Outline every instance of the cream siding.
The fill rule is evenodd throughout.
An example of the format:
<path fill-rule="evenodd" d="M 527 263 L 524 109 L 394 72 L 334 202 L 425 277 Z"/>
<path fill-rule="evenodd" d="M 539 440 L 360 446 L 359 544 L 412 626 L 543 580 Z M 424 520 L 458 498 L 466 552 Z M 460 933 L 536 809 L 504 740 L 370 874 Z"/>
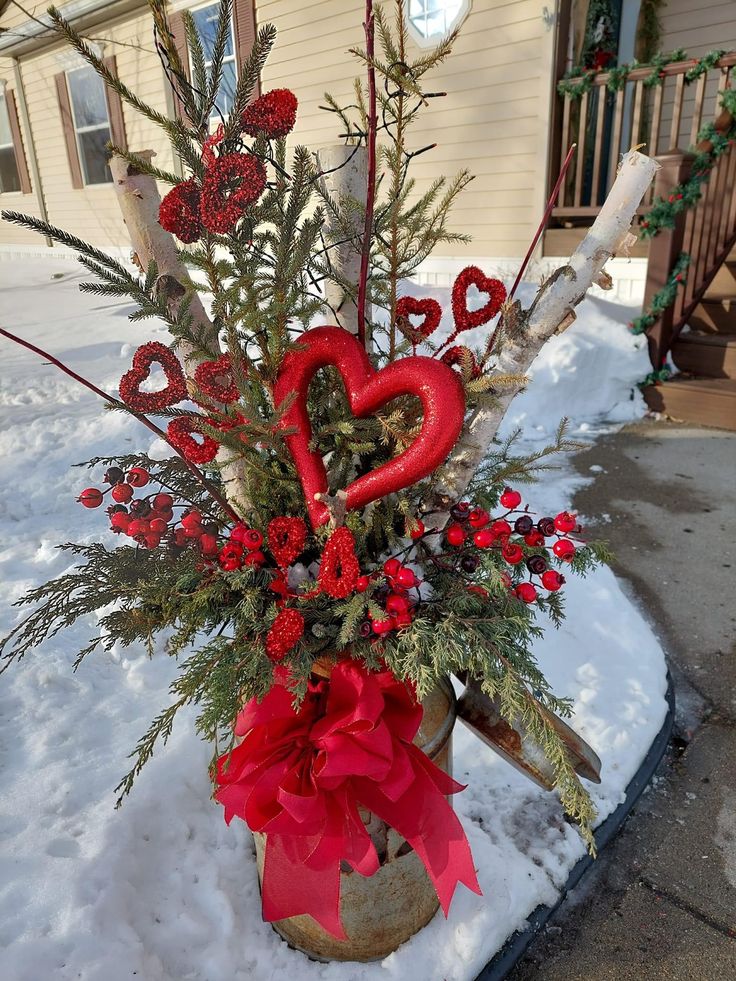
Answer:
<path fill-rule="evenodd" d="M 452 245 L 436 249 L 435 256 L 512 257 L 525 253 L 543 206 L 548 114 L 554 29 L 545 22 L 542 4 L 535 0 L 474 0 L 451 58 L 426 78 L 428 89 L 448 92 L 447 98 L 433 101 L 409 132 L 413 149 L 437 142 L 438 148 L 418 158 L 411 167 L 421 191 L 441 174 L 450 177 L 465 166 L 477 177 L 456 202 L 450 228 L 470 234 L 474 240 L 468 245 Z M 319 109 L 326 90 L 342 103 L 352 103 L 352 81 L 361 69 L 347 49 L 362 45 L 363 4 L 358 0 L 258 0 L 257 24 L 274 23 L 280 33 L 263 74 L 263 89 L 290 87 L 301 102 L 294 139 L 316 149 L 335 141 L 340 126 L 334 116 Z M 393 1 L 383 4 L 393 18 Z M 411 56 L 423 51 L 411 42 Z"/>
<path fill-rule="evenodd" d="M 125 247 L 129 244 L 111 183 L 77 189 L 72 187 L 54 80 L 55 75 L 69 67 L 69 49 L 63 45 L 57 45 L 38 54 L 24 56 L 20 63 L 49 220 L 98 246 Z M 102 25 L 85 32 L 102 44 L 104 56 L 116 55 L 118 75 L 146 102 L 162 112 L 166 112 L 166 93 L 163 70 L 154 48 L 150 17 L 144 13 Z M 154 124 L 124 104 L 124 114 L 128 146 L 135 150 L 154 148 L 157 154 L 156 163 L 165 169 L 171 169 L 172 157 L 166 138 Z M 0 245 L 41 245 L 43 240 L 33 233 L 0 223 Z M 38 214 L 35 195 L 0 195 L 0 206 Z"/>
<path fill-rule="evenodd" d="M 4 193 L 0 192 L 0 210 L 7 210 L 18 211 L 40 218 L 41 212 L 37 196 L 38 191 L 30 166 L 30 157 L 27 132 L 20 117 L 20 105 L 14 78 L 14 66 L 11 59 L 0 57 L 0 78 L 5 80 L 7 84 L 7 90 L 14 93 L 23 143 L 23 148 L 31 177 L 32 193 L 26 194 L 20 192 Z M 0 244 L 17 245 L 28 244 L 31 238 L 38 240 L 33 244 L 44 245 L 42 240 L 16 225 L 0 221 Z"/>

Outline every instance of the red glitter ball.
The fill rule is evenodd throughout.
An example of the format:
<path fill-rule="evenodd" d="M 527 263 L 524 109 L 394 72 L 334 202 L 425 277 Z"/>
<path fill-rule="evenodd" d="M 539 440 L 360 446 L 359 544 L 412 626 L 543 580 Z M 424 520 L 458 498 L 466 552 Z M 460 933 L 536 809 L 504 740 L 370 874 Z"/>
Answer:
<path fill-rule="evenodd" d="M 268 633 L 266 640 L 266 651 L 271 661 L 280 661 L 298 642 L 304 634 L 304 619 L 300 611 L 290 608 L 279 611 Z"/>
<path fill-rule="evenodd" d="M 206 171 L 203 183 L 201 201 L 201 220 L 205 228 L 212 233 L 225 234 L 232 231 L 246 209 L 260 197 L 266 184 L 266 170 L 260 159 L 248 154 L 229 153 L 217 158 Z"/>
<path fill-rule="evenodd" d="M 200 189 L 194 179 L 189 179 L 175 186 L 169 191 L 161 202 L 159 210 L 159 223 L 161 227 L 177 236 L 183 242 L 189 244 L 198 240 L 202 234 L 202 224 L 200 216 Z"/>
<path fill-rule="evenodd" d="M 190 416 L 182 416 L 174 419 L 168 424 L 167 433 L 170 442 L 189 462 L 197 464 L 205 464 L 211 462 L 218 453 L 218 444 L 213 438 L 201 432 L 200 421 L 202 417 Z M 192 433 L 198 433 L 203 437 L 200 443 L 192 437 Z"/>
<path fill-rule="evenodd" d="M 298 102 L 294 93 L 287 89 L 274 89 L 263 95 L 245 109 L 241 116 L 241 124 L 244 132 L 253 137 L 263 134 L 270 138 L 278 138 L 286 136 L 293 128 L 295 124 Z"/>

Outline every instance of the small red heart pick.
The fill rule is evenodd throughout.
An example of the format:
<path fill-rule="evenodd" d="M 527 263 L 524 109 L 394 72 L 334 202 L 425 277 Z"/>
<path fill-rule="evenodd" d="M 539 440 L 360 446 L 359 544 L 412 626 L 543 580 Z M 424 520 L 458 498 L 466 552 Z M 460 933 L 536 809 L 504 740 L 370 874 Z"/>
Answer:
<path fill-rule="evenodd" d="M 200 363 L 195 370 L 195 381 L 202 393 L 224 404 L 229 404 L 237 401 L 240 396 L 233 374 L 231 361 L 229 354 L 225 354 L 215 361 L 205 361 Z"/>
<path fill-rule="evenodd" d="M 173 352 L 162 343 L 153 341 L 143 345 L 135 352 L 131 368 L 121 379 L 119 385 L 120 396 L 127 406 L 134 411 L 143 413 L 156 412 L 182 401 L 188 397 L 185 377 L 180 364 Z M 159 363 L 167 379 L 167 387 L 162 390 L 153 392 L 140 392 L 140 384 L 149 377 L 151 366 L 155 363 Z"/>
<path fill-rule="evenodd" d="M 309 330 L 299 338 L 299 346 L 284 357 L 274 388 L 274 400 L 277 407 L 289 396 L 296 395 L 281 419 L 280 428 L 297 430 L 283 437 L 291 453 L 302 484 L 311 521 L 315 528 L 329 521 L 329 509 L 314 496 L 328 491 L 327 475 L 321 454 L 309 448 L 312 432 L 307 405 L 309 383 L 319 369 L 331 365 L 338 369 L 343 378 L 350 407 L 356 416 L 365 418 L 399 396 L 414 395 L 422 402 L 423 418 L 419 435 L 407 449 L 376 469 L 356 479 L 345 489 L 347 510 L 357 510 L 374 501 L 425 478 L 444 462 L 460 434 L 464 422 L 465 402 L 461 380 L 451 368 L 432 358 L 413 356 L 394 361 L 378 371 L 373 368 L 364 348 L 354 336 L 337 327 L 326 326 Z"/>
<path fill-rule="evenodd" d="M 455 324 L 455 333 L 451 336 L 455 337 L 459 332 L 474 328 L 486 323 L 498 313 L 506 297 L 506 289 L 502 282 L 488 277 L 476 266 L 469 266 L 462 270 L 453 284 L 452 295 L 452 307 Z M 467 310 L 467 291 L 472 284 L 481 292 L 487 293 L 489 298 L 486 304 L 477 310 L 471 311 Z"/>
<path fill-rule="evenodd" d="M 442 316 L 442 309 L 438 301 L 432 298 L 417 299 L 409 296 L 404 296 L 399 299 L 396 305 L 396 318 L 402 317 L 408 320 L 409 316 L 419 316 L 424 315 L 424 320 L 418 327 L 409 322 L 410 329 L 425 338 L 429 337 L 438 327 Z"/>

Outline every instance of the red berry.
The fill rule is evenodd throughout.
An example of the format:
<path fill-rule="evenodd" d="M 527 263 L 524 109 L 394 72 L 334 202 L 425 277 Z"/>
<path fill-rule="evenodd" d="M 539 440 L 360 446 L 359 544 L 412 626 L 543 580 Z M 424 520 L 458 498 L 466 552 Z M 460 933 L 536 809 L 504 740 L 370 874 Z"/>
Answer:
<path fill-rule="evenodd" d="M 573 542 L 568 539 L 560 538 L 553 546 L 553 553 L 559 558 L 564 561 L 571 562 L 576 550 Z"/>
<path fill-rule="evenodd" d="M 501 579 L 502 585 L 508 589 L 512 587 L 512 581 L 511 577 L 508 572 L 504 571 L 501 574 Z"/>
<path fill-rule="evenodd" d="M 509 487 L 506 487 L 500 498 L 500 502 L 501 506 L 510 510 L 516 508 L 521 502 L 521 494 L 517 491 L 513 490 Z"/>
<path fill-rule="evenodd" d="M 522 582 L 516 588 L 515 593 L 518 598 L 527 604 L 532 603 L 537 599 L 537 591 L 533 584 L 528 582 Z"/>
<path fill-rule="evenodd" d="M 168 524 L 172 520 L 173 516 L 173 512 L 171 509 L 161 510 L 157 509 L 151 512 L 151 520 L 154 518 L 158 518 L 162 520 Z"/>
<path fill-rule="evenodd" d="M 186 529 L 197 529 L 200 534 L 201 532 L 201 514 L 197 511 L 194 510 L 187 513 L 182 517 L 181 522 L 182 526 Z"/>
<path fill-rule="evenodd" d="M 167 527 L 167 523 L 162 519 L 157 517 L 153 517 L 150 522 L 150 528 L 152 532 L 159 535 L 165 532 Z"/>
<path fill-rule="evenodd" d="M 130 515 L 124 512 L 116 512 L 111 517 L 111 528 L 115 531 L 120 532 L 126 530 L 131 521 Z"/>
<path fill-rule="evenodd" d="M 547 570 L 541 577 L 542 584 L 544 588 L 552 592 L 558 591 L 564 583 L 565 579 L 561 574 L 554 570 Z"/>
<path fill-rule="evenodd" d="M 368 588 L 370 584 L 370 576 L 362 575 L 357 578 L 355 587 L 357 592 L 365 592 Z"/>
<path fill-rule="evenodd" d="M 246 549 L 253 551 L 259 549 L 263 542 L 263 535 L 255 529 L 247 529 L 243 535 L 241 540 Z"/>
<path fill-rule="evenodd" d="M 119 503 L 124 504 L 130 502 L 134 495 L 133 488 L 129 485 L 120 483 L 114 486 L 111 492 L 112 499 Z"/>
<path fill-rule="evenodd" d="M 451 546 L 458 547 L 462 545 L 465 541 L 465 532 L 461 525 L 457 524 L 452 524 L 446 529 L 445 536 L 446 540 Z"/>
<path fill-rule="evenodd" d="M 501 519 L 493 522 L 491 526 L 491 531 L 494 537 L 502 540 L 506 539 L 511 535 L 512 529 L 510 525 L 507 521 Z"/>
<path fill-rule="evenodd" d="M 212 556 L 216 554 L 218 550 L 218 545 L 217 538 L 214 534 L 204 533 L 199 540 L 199 544 L 202 554 L 206 556 Z M 152 529 L 155 522 L 152 522 Z"/>
<path fill-rule="evenodd" d="M 473 541 L 478 548 L 488 548 L 493 544 L 495 537 L 490 528 L 484 528 L 474 532 Z"/>
<path fill-rule="evenodd" d="M 479 585 L 472 584 L 472 585 L 467 586 L 467 591 L 473 593 L 481 598 L 486 599 L 490 596 L 489 595 L 488 591 L 483 587 Z"/>
<path fill-rule="evenodd" d="M 239 545 L 235 543 L 228 543 L 220 549 L 218 560 L 221 567 L 226 571 L 233 571 L 241 567 L 243 559 L 243 548 Z"/>
<path fill-rule="evenodd" d="M 489 514 L 485 509 L 479 508 L 474 508 L 470 513 L 468 517 L 468 521 L 471 527 L 478 529 L 483 527 L 489 523 Z"/>
<path fill-rule="evenodd" d="M 523 537 L 526 544 L 532 547 L 536 547 L 544 545 L 545 541 L 544 535 L 536 529 L 534 529 Z"/>
<path fill-rule="evenodd" d="M 230 533 L 230 541 L 240 544 L 244 544 L 245 535 L 250 531 L 245 524 L 239 524 L 234 526 Z"/>
<path fill-rule="evenodd" d="M 147 549 L 151 549 L 156 548 L 160 543 L 160 536 L 154 533 L 150 532 L 143 536 L 143 543 Z"/>
<path fill-rule="evenodd" d="M 127 473 L 126 478 L 127 482 L 134 487 L 138 488 L 144 486 L 149 482 L 150 478 L 148 471 L 140 467 L 134 467 Z"/>
<path fill-rule="evenodd" d="M 393 618 L 388 618 L 381 620 L 372 619 L 372 628 L 373 632 L 380 635 L 388 633 L 394 628 L 395 624 Z"/>
<path fill-rule="evenodd" d="M 172 508 L 174 501 L 173 497 L 170 495 L 165 493 L 161 493 L 156 495 L 153 501 L 153 508 L 160 511 L 166 511 Z"/>
<path fill-rule="evenodd" d="M 148 521 L 144 519 L 132 519 L 128 525 L 126 531 L 127 535 L 136 539 L 136 540 L 143 539 L 141 538 L 150 532 L 150 525 Z"/>
<path fill-rule="evenodd" d="M 419 519 L 415 519 L 414 527 L 409 533 L 409 537 L 414 540 L 419 539 L 425 532 L 425 526 L 423 522 Z"/>
<path fill-rule="evenodd" d="M 523 560 L 523 551 L 519 545 L 512 543 L 508 543 L 503 546 L 502 553 L 504 559 L 510 564 L 516 565 Z"/>
<path fill-rule="evenodd" d="M 183 529 L 180 528 L 175 530 L 174 535 L 174 544 L 179 547 L 185 547 L 188 543 L 188 539 L 185 534 Z"/>
<path fill-rule="evenodd" d="M 266 561 L 266 557 L 262 551 L 258 550 L 250 551 L 242 563 L 246 566 L 255 566 L 259 567 L 265 564 Z"/>
<path fill-rule="evenodd" d="M 402 566 L 399 560 L 395 558 L 391 558 L 384 563 L 383 568 L 384 573 L 390 578 L 396 576 Z"/>
<path fill-rule="evenodd" d="M 186 538 L 191 539 L 199 539 L 203 533 L 203 529 L 201 524 L 191 524 L 183 527 L 183 533 Z"/>
<path fill-rule="evenodd" d="M 393 614 L 406 613 L 409 609 L 409 603 L 405 596 L 393 593 L 387 597 L 385 605 L 386 611 Z"/>
<path fill-rule="evenodd" d="M 419 581 L 414 573 L 410 568 L 402 567 L 398 572 L 395 578 L 396 584 L 404 589 L 409 589 L 415 587 Z"/>
<path fill-rule="evenodd" d="M 411 624 L 413 619 L 411 613 L 407 611 L 397 613 L 394 618 L 395 627 L 398 629 L 412 625 Z"/>
<path fill-rule="evenodd" d="M 577 525 L 577 516 L 565 511 L 558 514 L 554 519 L 554 525 L 556 530 L 564 534 L 573 531 Z"/>
<path fill-rule="evenodd" d="M 104 498 L 102 492 L 95 488 L 88 488 L 83 490 L 77 500 L 87 508 L 95 508 L 101 506 Z"/>

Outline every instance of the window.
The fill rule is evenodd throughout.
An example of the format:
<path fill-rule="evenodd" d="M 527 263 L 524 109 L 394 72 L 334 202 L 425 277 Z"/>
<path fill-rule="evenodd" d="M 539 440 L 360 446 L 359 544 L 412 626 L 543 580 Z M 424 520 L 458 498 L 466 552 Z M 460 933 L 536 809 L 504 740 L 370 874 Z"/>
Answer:
<path fill-rule="evenodd" d="M 66 77 L 71 106 L 73 125 L 84 184 L 91 185 L 113 182 L 108 166 L 109 154 L 105 147 L 111 138 L 110 122 L 104 84 L 93 68 L 85 66 L 67 72 Z"/>
<path fill-rule="evenodd" d="M 218 116 L 217 109 L 224 116 L 228 115 L 233 103 L 237 74 L 235 51 L 235 42 L 233 24 L 231 18 L 230 30 L 225 49 L 225 56 L 223 60 L 223 72 L 216 107 L 213 111 L 213 118 Z M 191 11 L 192 17 L 202 44 L 205 60 L 205 66 L 209 72 L 212 65 L 212 55 L 217 29 L 221 6 L 219 1 Z"/>
<path fill-rule="evenodd" d="M 406 0 L 407 20 L 410 32 L 417 41 L 421 44 L 435 43 L 458 25 L 470 9 L 470 0 Z"/>
<path fill-rule="evenodd" d="M 19 192 L 22 188 L 16 159 L 7 101 L 4 94 L 0 94 L 0 192 Z"/>

